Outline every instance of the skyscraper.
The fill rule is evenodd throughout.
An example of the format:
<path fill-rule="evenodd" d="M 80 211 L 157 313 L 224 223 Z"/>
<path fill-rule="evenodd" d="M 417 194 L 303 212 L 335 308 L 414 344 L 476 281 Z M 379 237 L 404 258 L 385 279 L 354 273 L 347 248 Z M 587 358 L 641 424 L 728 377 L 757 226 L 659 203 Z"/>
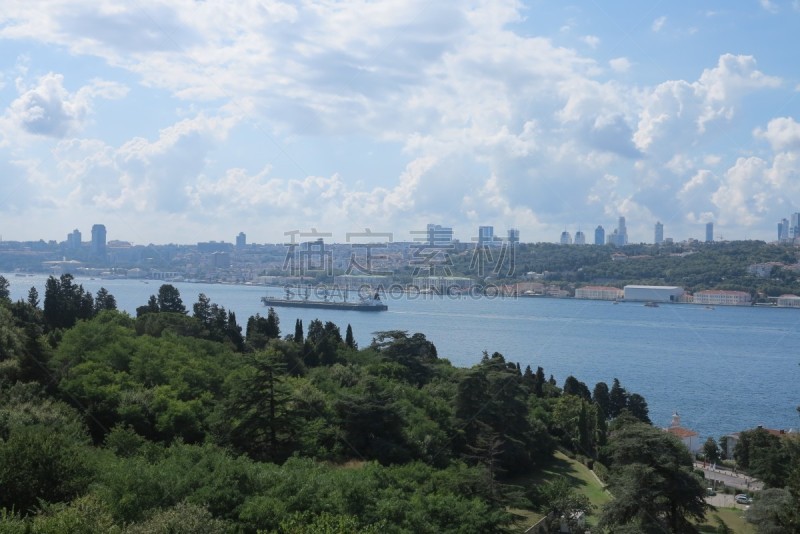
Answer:
<path fill-rule="evenodd" d="M 628 244 L 628 238 L 626 226 L 626 221 L 624 216 L 620 216 L 618 220 L 617 237 L 618 242 L 617 243 L 618 246 L 623 246 Z"/>
<path fill-rule="evenodd" d="M 76 228 L 74 231 L 67 235 L 67 248 L 71 250 L 75 250 L 80 249 L 82 242 L 82 236 L 81 232 Z"/>
<path fill-rule="evenodd" d="M 512 245 L 513 246 L 519 243 L 520 238 L 519 237 L 519 230 L 517 229 L 512 228 L 508 230 L 508 243 Z"/>
<path fill-rule="evenodd" d="M 789 234 L 789 238 L 792 239 L 800 237 L 800 213 L 793 213 L 790 217 Z"/>
<path fill-rule="evenodd" d="M 605 244 L 605 233 L 604 229 L 602 225 L 598 225 L 595 231 L 594 245 L 601 245 Z"/>
<path fill-rule="evenodd" d="M 486 246 L 490 245 L 493 241 L 494 237 L 493 232 L 493 226 L 479 226 L 478 235 L 478 246 Z"/>
<path fill-rule="evenodd" d="M 574 244 L 577 245 L 585 245 L 586 242 L 585 235 L 580 229 L 576 232 L 574 239 Z"/>
<path fill-rule="evenodd" d="M 662 244 L 664 240 L 663 233 L 663 225 L 659 220 L 655 225 L 655 236 L 654 241 L 656 245 Z"/>
<path fill-rule="evenodd" d="M 779 237 L 779 241 L 787 241 L 789 238 L 789 220 L 784 217 L 778 225 Z"/>
<path fill-rule="evenodd" d="M 236 237 L 236 248 L 240 250 L 245 248 L 246 246 L 246 236 L 247 235 L 242 232 L 240 232 Z"/>
<path fill-rule="evenodd" d="M 709 222 L 706 224 L 705 233 L 706 233 L 705 237 L 705 241 L 708 242 L 713 242 L 714 240 L 713 234 L 714 234 L 713 226 L 713 222 Z"/>
<path fill-rule="evenodd" d="M 561 234 L 560 240 L 560 244 L 564 245 L 568 245 L 572 244 L 572 239 L 570 233 L 565 230 Z"/>
<path fill-rule="evenodd" d="M 95 224 L 92 228 L 91 252 L 94 257 L 102 259 L 105 259 L 106 253 L 106 227 L 102 224 Z"/>

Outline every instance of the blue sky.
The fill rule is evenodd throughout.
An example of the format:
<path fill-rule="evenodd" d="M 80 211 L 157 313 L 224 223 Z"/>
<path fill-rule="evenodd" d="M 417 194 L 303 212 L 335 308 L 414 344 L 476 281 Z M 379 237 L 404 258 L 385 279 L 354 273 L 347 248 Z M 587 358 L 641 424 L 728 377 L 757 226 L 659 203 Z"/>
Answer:
<path fill-rule="evenodd" d="M 704 238 L 704 223 L 713 221 L 717 238 L 774 240 L 778 220 L 800 210 L 800 76 L 795 55 L 800 48 L 800 1 L 754 0 L 703 2 L 398 1 L 308 2 L 189 0 L 132 2 L 52 0 L 45 2 L 0 1 L 0 233 L 5 240 L 57 239 L 78 227 L 87 238 L 93 223 L 105 223 L 109 237 L 141 244 L 233 239 L 242 230 L 251 242 L 283 242 L 285 231 L 318 229 L 341 241 L 353 231 L 393 232 L 396 240 L 409 240 L 429 222 L 452 226 L 463 241 L 476 236 L 478 225 L 494 225 L 498 234 L 516 226 L 523 241 L 557 241 L 562 230 L 591 232 L 600 223 L 609 231 L 625 215 L 631 242 L 652 242 L 655 221 L 663 222 L 667 238 Z"/>

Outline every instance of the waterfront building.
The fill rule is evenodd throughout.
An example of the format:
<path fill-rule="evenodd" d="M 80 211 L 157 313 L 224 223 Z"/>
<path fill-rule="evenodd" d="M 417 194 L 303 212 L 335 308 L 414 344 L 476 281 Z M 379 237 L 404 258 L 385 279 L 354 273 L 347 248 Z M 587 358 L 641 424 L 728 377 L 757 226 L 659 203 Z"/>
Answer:
<path fill-rule="evenodd" d="M 639 285 L 627 285 L 623 288 L 625 300 L 630 301 L 674 302 L 678 302 L 684 293 L 684 289 L 676 286 L 661 286 Z"/>
<path fill-rule="evenodd" d="M 714 240 L 714 229 L 713 222 L 708 222 L 705 227 L 705 241 L 708 242 L 713 242 Z"/>
<path fill-rule="evenodd" d="M 751 305 L 751 296 L 748 292 L 727 290 L 705 290 L 694 293 L 693 300 L 694 304 L 715 305 Z"/>
<path fill-rule="evenodd" d="M 578 230 L 575 235 L 574 242 L 574 244 L 579 245 L 585 245 L 586 241 L 585 234 L 580 230 Z"/>
<path fill-rule="evenodd" d="M 102 224 L 96 224 L 92 226 L 91 234 L 92 232 L 91 251 L 93 257 L 104 259 L 106 255 L 106 227 Z"/>
<path fill-rule="evenodd" d="M 561 233 L 560 242 L 561 245 L 570 245 L 572 244 L 572 240 L 571 236 L 569 232 L 565 230 Z"/>
<path fill-rule="evenodd" d="M 655 225 L 654 234 L 655 232 L 654 240 L 654 244 L 658 245 L 662 244 L 664 240 L 663 233 L 663 225 L 659 220 Z"/>
<path fill-rule="evenodd" d="M 618 300 L 624 298 L 624 291 L 618 288 L 607 286 L 586 286 L 575 289 L 575 298 L 580 299 L 605 300 Z"/>
<path fill-rule="evenodd" d="M 602 225 L 598 225 L 595 230 L 594 239 L 594 245 L 603 245 L 605 242 L 605 233 L 604 229 Z"/>
<path fill-rule="evenodd" d="M 792 294 L 785 294 L 777 297 L 776 305 L 779 307 L 800 308 L 800 296 Z"/>

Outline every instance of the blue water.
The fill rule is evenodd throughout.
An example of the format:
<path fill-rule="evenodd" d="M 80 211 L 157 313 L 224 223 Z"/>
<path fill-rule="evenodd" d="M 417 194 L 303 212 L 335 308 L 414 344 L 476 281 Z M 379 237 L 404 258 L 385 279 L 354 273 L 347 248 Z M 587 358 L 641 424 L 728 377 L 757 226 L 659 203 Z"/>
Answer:
<path fill-rule="evenodd" d="M 610 383 L 616 377 L 629 392 L 640 393 L 647 399 L 654 424 L 667 427 L 673 410 L 680 412 L 683 425 L 700 433 L 702 439 L 763 425 L 769 428 L 800 429 L 800 417 L 796 409 L 800 402 L 800 309 L 717 307 L 713 310 L 691 305 L 665 305 L 652 309 L 641 304 L 542 298 L 489 299 L 394 296 L 388 300 L 389 311 L 378 313 L 309 309 L 278 308 L 283 334 L 292 333 L 297 317 L 307 326 L 313 318 L 335 322 L 344 330 L 349 322 L 359 345 L 368 346 L 375 331 L 398 329 L 424 333 L 436 346 L 440 356 L 459 366 L 469 366 L 479 361 L 483 351 L 498 352 L 521 365 L 541 366 L 561 384 L 572 374 L 591 388 L 599 381 Z M 242 326 L 251 314 L 266 314 L 259 297 L 268 293 L 279 297 L 283 292 L 275 288 L 211 284 L 175 283 L 187 308 L 197 301 L 198 293 L 205 293 L 212 301 L 235 312 Z M 116 297 L 119 308 L 135 314 L 135 308 L 145 304 L 150 295 L 158 292 L 159 281 L 77 279 L 85 288 L 95 293 L 102 285 Z M 25 298 L 30 287 L 35 284 L 43 300 L 45 276 L 23 277 L 4 275 L 11 283 L 12 299 Z"/>

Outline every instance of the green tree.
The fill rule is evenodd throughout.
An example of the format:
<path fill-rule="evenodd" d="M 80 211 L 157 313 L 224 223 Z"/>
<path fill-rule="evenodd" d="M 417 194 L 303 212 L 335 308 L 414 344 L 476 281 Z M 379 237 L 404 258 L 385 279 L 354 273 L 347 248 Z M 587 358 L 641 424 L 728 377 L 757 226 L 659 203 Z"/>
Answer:
<path fill-rule="evenodd" d="M 780 437 L 771 434 L 761 427 L 757 429 L 741 432 L 739 439 L 733 451 L 734 457 L 739 466 L 764 482 L 767 487 L 782 487 L 786 484 L 789 474 L 790 457 Z"/>
<path fill-rule="evenodd" d="M 404 379 L 415 385 L 420 386 L 428 381 L 433 371 L 433 366 L 438 360 L 437 352 L 433 343 L 427 340 L 424 334 L 416 333 L 409 337 L 406 331 L 385 331 L 376 333 L 372 343 L 371 348 L 379 352 L 383 358 L 390 362 L 400 365 L 404 370 Z"/>
<path fill-rule="evenodd" d="M 8 280 L 0 274 L 0 302 L 10 303 L 10 284 Z"/>
<path fill-rule="evenodd" d="M 604 507 L 600 523 L 601 527 L 616 532 L 626 528 L 633 528 L 641 532 L 655 532 L 659 530 L 676 533 L 692 532 L 696 530 L 690 521 L 703 519 L 707 508 L 704 498 L 705 492 L 702 479 L 694 473 L 691 455 L 684 445 L 673 436 L 649 425 L 633 421 L 612 432 L 606 453 L 610 460 L 610 488 L 615 498 Z"/>
<path fill-rule="evenodd" d="M 107 310 L 116 310 L 117 308 L 115 297 L 104 288 L 102 286 L 97 293 L 94 302 L 94 314 Z"/>
<path fill-rule="evenodd" d="M 591 395 L 586 384 L 573 377 L 575 376 L 569 375 L 565 381 L 564 386 L 562 391 L 564 395 L 573 395 L 578 396 L 587 401 L 591 401 Z"/>
<path fill-rule="evenodd" d="M 651 424 L 651 421 L 649 417 L 649 409 L 646 401 L 643 396 L 633 392 L 628 398 L 626 409 L 635 417 L 646 424 Z"/>
<path fill-rule="evenodd" d="M 297 422 L 290 413 L 290 391 L 285 382 L 287 374 L 285 364 L 278 349 L 271 346 L 265 350 L 254 353 L 248 357 L 247 365 L 235 375 L 231 381 L 226 410 L 230 426 L 230 438 L 233 445 L 253 458 L 262 461 L 283 461 L 290 455 Z"/>
<path fill-rule="evenodd" d="M 608 385 L 604 382 L 598 382 L 593 389 L 592 400 L 598 407 L 604 418 L 609 418 L 611 410 L 611 403 Z"/>
<path fill-rule="evenodd" d="M 159 312 L 170 312 L 186 314 L 187 310 L 182 301 L 179 290 L 174 286 L 170 284 L 162 284 L 159 289 L 157 299 Z"/>
<path fill-rule="evenodd" d="M 137 318 L 142 317 L 147 314 L 154 314 L 160 311 L 157 297 L 155 295 L 151 295 L 146 305 L 138 307 L 136 309 Z"/>
<path fill-rule="evenodd" d="M 64 274 L 58 279 L 50 276 L 46 282 L 45 289 L 44 309 L 43 310 L 45 323 L 50 329 L 69 328 L 74 325 L 77 320 L 91 318 L 94 313 L 94 300 L 90 292 L 84 292 L 82 285 L 73 284 L 74 278 L 69 274 Z"/>
<path fill-rule="evenodd" d="M 544 398 L 544 387 L 546 382 L 545 378 L 545 374 L 543 369 L 540 365 L 536 370 L 533 390 L 534 394 L 537 398 Z"/>
<path fill-rule="evenodd" d="M 193 316 L 205 325 L 210 324 L 212 320 L 211 301 L 203 292 L 198 295 L 198 301 L 192 305 L 193 312 Z"/>
<path fill-rule="evenodd" d="M 265 348 L 270 340 L 279 338 L 280 334 L 279 323 L 279 318 L 273 307 L 269 307 L 267 316 L 263 317 L 258 314 L 249 318 L 247 323 L 246 332 L 246 342 L 252 348 L 258 350 Z"/>
<path fill-rule="evenodd" d="M 703 451 L 706 461 L 712 463 L 717 463 L 720 459 L 720 450 L 715 439 L 712 437 L 708 437 L 703 446 Z"/>
<path fill-rule="evenodd" d="M 587 530 L 582 518 L 591 515 L 594 508 L 589 499 L 577 490 L 564 478 L 559 478 L 552 482 L 545 484 L 540 491 L 542 510 L 548 512 L 552 512 L 553 518 L 550 522 L 550 532 L 560 532 L 562 518 L 572 533 L 583 533 Z"/>
<path fill-rule="evenodd" d="M 0 486 L 3 490 L 0 494 L 0 508 L 4 507 L 26 513 L 39 503 L 39 499 L 49 502 L 69 501 L 84 491 L 91 479 L 92 472 L 87 449 L 85 445 L 71 436 L 44 425 L 31 425 L 14 428 L 6 440 L 0 440 Z"/>
<path fill-rule="evenodd" d="M 758 493 L 751 506 L 746 510 L 745 515 L 747 522 L 755 525 L 759 534 L 775 534 L 794 533 L 800 531 L 800 524 L 796 523 L 793 511 L 799 505 L 793 500 L 790 490 L 781 488 L 768 488 Z"/>
<path fill-rule="evenodd" d="M 295 343 L 302 344 L 304 339 L 303 331 L 303 327 L 302 320 L 300 318 L 296 319 L 295 328 L 293 339 Z"/>
<path fill-rule="evenodd" d="M 622 388 L 618 379 L 614 378 L 612 386 L 609 395 L 610 405 L 608 414 L 610 418 L 615 418 L 628 406 L 628 394 L 624 388 Z"/>
<path fill-rule="evenodd" d="M 352 328 L 350 324 L 347 325 L 345 340 L 345 345 L 352 349 L 357 349 L 357 345 L 354 339 Z"/>
<path fill-rule="evenodd" d="M 29 290 L 27 299 L 27 303 L 33 308 L 37 308 L 38 309 L 40 302 L 39 298 L 39 294 L 35 286 L 32 286 Z"/>

